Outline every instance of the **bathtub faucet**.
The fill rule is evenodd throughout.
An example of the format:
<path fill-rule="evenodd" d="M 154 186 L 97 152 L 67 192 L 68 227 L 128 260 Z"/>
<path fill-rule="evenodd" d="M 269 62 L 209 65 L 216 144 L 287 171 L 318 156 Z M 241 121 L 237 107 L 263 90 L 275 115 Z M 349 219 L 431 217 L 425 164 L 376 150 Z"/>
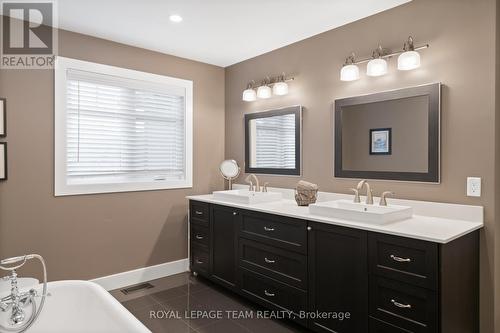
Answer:
<path fill-rule="evenodd" d="M 29 305 L 36 300 L 33 299 L 36 295 L 36 291 L 34 289 L 28 290 L 30 291 L 20 293 L 18 289 L 17 278 L 17 274 L 15 270 L 12 270 L 10 275 L 1 279 L 3 280 L 10 281 L 11 287 L 11 294 L 7 296 L 0 299 L 0 310 L 5 313 L 11 309 L 11 315 L 9 321 L 11 325 L 16 325 L 22 323 L 26 318 L 23 308 Z"/>
<path fill-rule="evenodd" d="M 41 256 L 36 253 L 27 255 L 0 260 L 0 270 L 4 270 L 10 272 L 10 274 L 0 279 L 4 281 L 10 281 L 11 290 L 10 294 L 0 299 L 0 313 L 11 311 L 9 321 L 9 327 L 0 324 L 0 333 L 7 332 L 24 332 L 30 328 L 39 316 L 43 308 L 47 294 L 47 274 L 45 262 Z M 41 298 L 38 308 L 35 298 L 37 295 L 35 288 L 25 292 L 20 292 L 18 286 L 18 276 L 16 270 L 22 267 L 27 261 L 32 259 L 37 259 L 41 262 L 43 271 L 43 284 Z M 31 314 L 27 317 L 23 308 L 31 306 Z"/>

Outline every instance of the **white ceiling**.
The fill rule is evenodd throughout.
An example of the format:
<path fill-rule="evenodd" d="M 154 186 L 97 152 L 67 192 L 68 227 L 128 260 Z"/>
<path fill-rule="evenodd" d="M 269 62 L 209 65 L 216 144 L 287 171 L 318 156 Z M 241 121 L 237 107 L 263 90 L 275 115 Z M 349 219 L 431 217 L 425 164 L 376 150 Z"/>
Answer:
<path fill-rule="evenodd" d="M 59 0 L 58 5 L 59 27 L 68 30 L 195 60 L 224 67 L 256 56 L 351 22 L 391 8 L 410 1 L 408 0 L 222 0 Z M 176 24 L 169 21 L 170 14 L 180 14 L 184 21 Z"/>

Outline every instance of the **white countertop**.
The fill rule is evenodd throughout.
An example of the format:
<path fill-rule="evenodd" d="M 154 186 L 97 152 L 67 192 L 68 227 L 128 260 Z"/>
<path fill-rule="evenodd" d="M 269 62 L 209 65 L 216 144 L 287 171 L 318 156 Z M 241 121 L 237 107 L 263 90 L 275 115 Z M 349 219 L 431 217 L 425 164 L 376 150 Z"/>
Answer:
<path fill-rule="evenodd" d="M 338 219 L 310 214 L 308 207 L 299 207 L 294 200 L 288 199 L 268 203 L 250 204 L 239 204 L 215 199 L 213 195 L 203 195 L 187 196 L 188 199 L 266 213 L 341 226 L 406 237 L 440 243 L 446 243 L 483 227 L 483 207 L 405 200 L 398 200 L 398 204 L 402 203 L 408 205 L 414 206 L 414 212 L 419 214 L 414 214 L 412 218 L 405 220 L 381 225 Z M 329 195 L 337 199 L 351 197 L 347 195 L 330 193 Z M 429 214 L 421 215 L 427 209 Z M 448 211 L 451 217 L 445 217 Z"/>

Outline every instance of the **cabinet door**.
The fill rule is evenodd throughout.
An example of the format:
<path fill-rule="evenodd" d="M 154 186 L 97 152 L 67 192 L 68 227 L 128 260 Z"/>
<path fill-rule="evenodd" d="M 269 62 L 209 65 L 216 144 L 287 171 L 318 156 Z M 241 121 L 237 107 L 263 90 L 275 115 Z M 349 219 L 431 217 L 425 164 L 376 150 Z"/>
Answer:
<path fill-rule="evenodd" d="M 368 321 L 368 282 L 367 259 L 367 233 L 363 231 L 317 223 L 310 223 L 308 242 L 309 288 L 309 309 L 310 313 L 320 312 L 320 315 L 325 314 L 326 318 L 317 317 L 309 320 L 309 327 L 317 332 L 354 333 L 366 333 Z M 349 313 L 349 320 L 346 316 L 340 321 L 339 311 L 344 314 Z"/>
<path fill-rule="evenodd" d="M 236 278 L 237 256 L 238 250 L 236 238 L 241 215 L 236 209 L 228 207 L 215 205 L 211 205 L 211 252 L 212 278 L 216 281 L 229 288 L 234 288 L 236 285 Z"/>

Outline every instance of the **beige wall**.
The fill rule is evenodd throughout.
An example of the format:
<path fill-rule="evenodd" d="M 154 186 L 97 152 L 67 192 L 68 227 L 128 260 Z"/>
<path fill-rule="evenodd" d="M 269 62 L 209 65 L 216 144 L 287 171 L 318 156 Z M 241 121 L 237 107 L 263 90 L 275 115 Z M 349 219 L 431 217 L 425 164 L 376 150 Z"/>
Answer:
<path fill-rule="evenodd" d="M 87 279 L 186 257 L 186 203 L 184 196 L 191 193 L 206 193 L 223 186 L 216 168 L 224 155 L 244 162 L 243 113 L 297 104 L 304 105 L 303 178 L 318 183 L 323 191 L 348 192 L 354 181 L 333 178 L 333 124 L 332 101 L 338 98 L 440 81 L 444 84 L 442 110 L 442 183 L 438 185 L 373 181 L 376 193 L 391 188 L 402 198 L 484 205 L 487 225 L 481 235 L 481 333 L 493 332 L 494 313 L 494 294 L 500 309 L 500 265 L 494 256 L 495 252 L 500 256 L 500 228 L 495 228 L 495 202 L 500 210 L 500 192 L 495 196 L 495 181 L 500 186 L 500 154 L 491 154 L 499 143 L 500 117 L 495 117 L 495 63 L 497 67 L 496 78 L 500 80 L 498 61 L 495 57 L 495 29 L 491 29 L 500 14 L 495 0 L 415 0 L 410 3 L 227 68 L 225 72 L 220 68 L 86 36 L 65 32 L 60 33 L 60 55 L 194 80 L 194 188 L 189 190 L 154 191 L 53 198 L 53 73 L 45 70 L 0 71 L 0 96 L 8 98 L 8 127 L 9 159 L 9 181 L 0 183 L 0 258 L 34 251 L 43 254 L 48 262 L 50 279 Z M 409 72 L 396 72 L 394 58 L 390 62 L 390 74 L 380 78 L 364 78 L 356 82 L 344 83 L 339 81 L 339 70 L 344 58 L 353 50 L 366 57 L 379 43 L 397 50 L 410 33 L 418 43 L 429 42 L 432 47 L 421 52 L 423 64 L 421 69 Z M 241 93 L 250 79 L 259 80 L 270 74 L 277 75 L 284 71 L 295 76 L 288 96 L 250 103 L 241 102 Z M 465 197 L 465 180 L 466 176 L 482 176 L 484 195 L 480 198 Z M 263 177 L 274 186 L 293 187 L 300 177 Z M 500 311 L 497 310 L 497 332 L 500 332 Z M 497 86 L 496 99 L 500 102 L 500 90 Z M 499 286 L 493 293 L 495 281 Z M 497 56 L 500 51 L 497 39 Z"/>
<path fill-rule="evenodd" d="M 495 196 L 495 211 L 500 214 L 500 0 L 496 0 L 496 81 L 496 91 L 495 104 L 496 108 L 495 127 Z M 495 241 L 495 257 L 497 263 L 494 268 L 495 274 L 495 327 L 498 331 L 500 328 L 500 264 L 498 264 L 500 256 L 500 226 L 494 229 L 496 234 Z"/>
<path fill-rule="evenodd" d="M 62 56 L 90 61 L 192 80 L 194 85 L 194 188 L 183 190 L 171 190 L 63 197 L 53 197 L 54 172 L 53 151 L 54 121 L 53 72 L 48 70 L 0 70 L 0 96 L 6 97 L 8 102 L 8 115 L 9 181 L 0 183 L 0 258 L 32 252 L 41 253 L 48 263 L 49 279 L 88 279 L 180 259 L 187 257 L 187 209 L 185 196 L 194 193 L 205 193 L 221 188 L 223 183 L 217 172 L 218 166 L 224 155 L 224 69 L 217 67 L 82 35 L 62 31 L 59 35 L 59 49 Z"/>
<path fill-rule="evenodd" d="M 234 158 L 243 165 L 244 161 L 244 113 L 297 104 L 305 106 L 303 121 L 303 178 L 319 184 L 321 191 L 347 192 L 356 181 L 351 179 L 334 179 L 333 174 L 333 117 L 332 102 L 338 98 L 441 81 L 444 85 L 442 105 L 442 184 L 428 184 L 382 181 L 372 181 L 376 194 L 384 190 L 393 190 L 401 198 L 481 205 L 485 207 L 486 227 L 481 233 L 481 333 L 493 332 L 494 277 L 495 265 L 500 265 L 499 259 L 495 260 L 495 153 L 495 48 L 495 0 L 415 0 L 410 3 L 327 32 L 232 66 L 226 69 L 226 158 Z M 417 44 L 430 42 L 430 49 L 421 51 L 423 65 L 418 71 L 398 72 L 395 68 L 396 59 L 391 59 L 389 74 L 379 78 L 368 78 L 363 73 L 360 81 L 348 83 L 339 81 L 339 71 L 345 57 L 355 50 L 361 57 L 370 55 L 379 42 L 388 48 L 399 49 L 410 33 L 415 37 Z M 261 80 L 268 75 L 277 75 L 283 72 L 294 75 L 297 79 L 290 84 L 290 92 L 287 96 L 247 103 L 241 101 L 241 93 L 250 80 Z M 465 185 L 467 175 L 483 177 L 483 194 L 481 198 L 466 198 Z M 262 176 L 263 180 L 271 182 L 272 186 L 293 187 L 300 177 Z"/>
<path fill-rule="evenodd" d="M 428 169 L 428 153 L 429 99 L 426 95 L 414 98 L 389 101 L 350 106 L 342 108 L 342 166 L 344 170 L 395 172 L 417 172 L 426 173 Z M 370 130 L 378 128 L 391 128 L 391 155 L 370 155 Z"/>

